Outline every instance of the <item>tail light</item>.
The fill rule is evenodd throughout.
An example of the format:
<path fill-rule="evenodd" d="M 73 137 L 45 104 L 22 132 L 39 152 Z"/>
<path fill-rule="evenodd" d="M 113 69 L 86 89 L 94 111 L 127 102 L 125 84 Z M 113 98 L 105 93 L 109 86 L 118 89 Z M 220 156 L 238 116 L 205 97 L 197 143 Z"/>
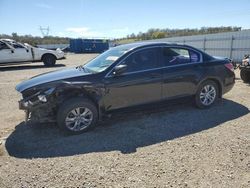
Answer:
<path fill-rule="evenodd" d="M 223 65 L 225 66 L 225 67 L 231 71 L 234 72 L 234 67 L 232 63 L 227 63 Z"/>

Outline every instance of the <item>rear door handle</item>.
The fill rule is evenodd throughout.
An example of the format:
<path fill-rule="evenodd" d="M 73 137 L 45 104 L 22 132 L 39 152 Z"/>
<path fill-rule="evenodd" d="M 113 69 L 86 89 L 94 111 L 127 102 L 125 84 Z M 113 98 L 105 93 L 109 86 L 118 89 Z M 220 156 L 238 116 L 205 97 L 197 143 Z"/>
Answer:
<path fill-rule="evenodd" d="M 157 73 L 151 73 L 150 76 L 152 78 L 157 78 L 161 77 L 161 74 Z"/>
<path fill-rule="evenodd" d="M 200 68 L 202 66 L 199 64 L 195 64 L 194 67 L 196 67 Z"/>

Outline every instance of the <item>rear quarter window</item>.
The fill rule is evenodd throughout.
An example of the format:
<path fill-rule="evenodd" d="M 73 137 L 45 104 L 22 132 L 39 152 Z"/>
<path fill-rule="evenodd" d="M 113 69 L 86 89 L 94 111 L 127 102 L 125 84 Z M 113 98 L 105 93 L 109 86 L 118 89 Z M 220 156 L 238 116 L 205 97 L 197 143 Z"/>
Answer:
<path fill-rule="evenodd" d="M 185 64 L 192 63 L 200 62 L 200 58 L 201 60 L 200 54 L 192 50 L 187 49 L 183 48 L 175 48 L 165 47 L 167 48 L 163 48 L 163 64 L 164 66 L 169 65 Z"/>

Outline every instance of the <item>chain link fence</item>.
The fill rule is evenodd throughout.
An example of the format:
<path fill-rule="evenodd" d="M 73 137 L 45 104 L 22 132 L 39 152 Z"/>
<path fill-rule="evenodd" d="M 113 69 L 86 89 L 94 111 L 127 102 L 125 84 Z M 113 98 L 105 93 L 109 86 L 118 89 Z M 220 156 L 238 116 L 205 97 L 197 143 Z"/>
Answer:
<path fill-rule="evenodd" d="M 213 56 L 219 56 L 231 58 L 234 62 L 241 62 L 242 59 L 245 54 L 250 54 L 250 30 L 244 30 L 242 31 L 236 32 L 232 32 L 213 34 L 199 35 L 191 36 L 187 36 L 168 38 L 152 40 L 151 41 L 163 42 L 178 43 L 187 44 L 202 50 Z"/>

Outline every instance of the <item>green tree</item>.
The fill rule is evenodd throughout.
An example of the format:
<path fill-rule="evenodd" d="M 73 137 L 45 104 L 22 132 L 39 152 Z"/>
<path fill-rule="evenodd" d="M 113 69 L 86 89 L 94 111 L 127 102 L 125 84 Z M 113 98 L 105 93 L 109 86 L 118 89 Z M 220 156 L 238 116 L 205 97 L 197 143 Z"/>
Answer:
<path fill-rule="evenodd" d="M 165 32 L 157 31 L 152 33 L 152 38 L 155 39 L 165 38 Z"/>

